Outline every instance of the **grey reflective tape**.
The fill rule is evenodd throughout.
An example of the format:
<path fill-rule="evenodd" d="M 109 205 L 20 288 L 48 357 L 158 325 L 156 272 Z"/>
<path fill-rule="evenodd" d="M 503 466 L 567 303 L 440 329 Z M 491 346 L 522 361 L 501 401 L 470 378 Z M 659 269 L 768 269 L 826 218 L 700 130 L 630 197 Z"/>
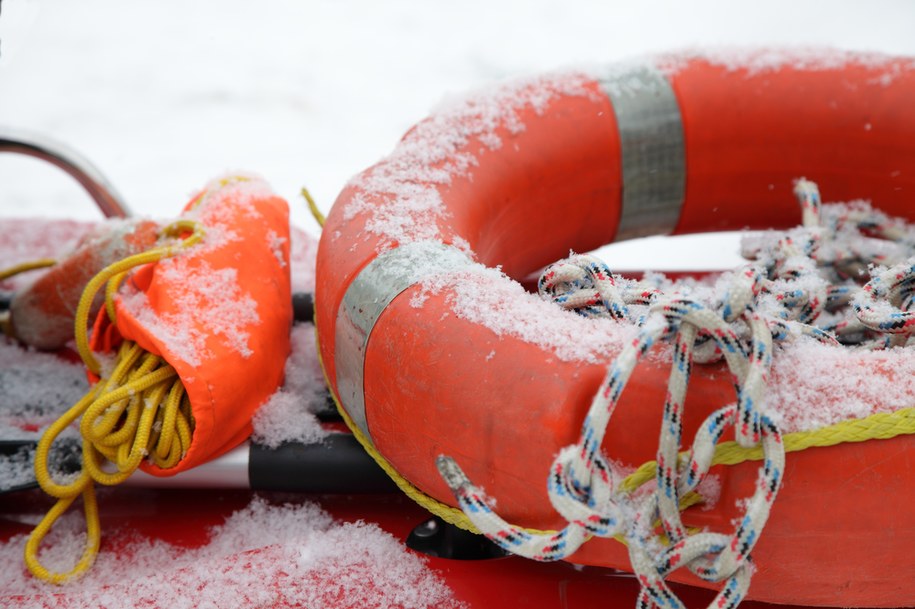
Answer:
<path fill-rule="evenodd" d="M 338 397 L 354 423 L 371 442 L 365 411 L 364 374 L 365 354 L 369 339 L 376 322 L 389 304 L 407 288 L 432 276 L 468 268 L 474 264 L 465 253 L 454 247 L 432 241 L 423 241 L 403 245 L 380 254 L 359 273 L 348 288 L 338 311 L 335 341 L 335 360 Z"/>
<path fill-rule="evenodd" d="M 633 66 L 601 80 L 601 84 L 612 103 L 618 126 L 621 148 L 622 178 L 622 208 L 619 227 L 614 240 L 618 240 L 672 232 L 679 219 L 685 193 L 685 152 L 683 126 L 678 102 L 669 81 L 659 70 L 650 66 Z"/>

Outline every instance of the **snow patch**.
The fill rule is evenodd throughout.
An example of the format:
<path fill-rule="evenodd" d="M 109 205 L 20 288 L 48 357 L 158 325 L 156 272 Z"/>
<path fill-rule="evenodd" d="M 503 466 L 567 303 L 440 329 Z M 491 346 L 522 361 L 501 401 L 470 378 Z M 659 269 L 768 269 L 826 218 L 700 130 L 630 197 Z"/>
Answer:
<path fill-rule="evenodd" d="M 314 293 L 316 276 L 316 259 L 318 247 L 318 240 L 313 236 L 297 227 L 291 225 L 290 238 L 290 272 L 291 286 L 293 293 Z"/>
<path fill-rule="evenodd" d="M 846 420 L 863 418 L 879 412 L 891 412 L 915 406 L 915 360 L 911 347 L 874 351 L 853 350 L 843 347 L 826 345 L 812 339 L 803 338 L 783 346 L 773 359 L 770 382 L 767 389 L 765 404 L 768 412 L 772 412 L 783 433 L 814 430 Z"/>
<path fill-rule="evenodd" d="M 481 143 L 480 156 L 503 145 L 499 132 L 520 133 L 525 127 L 519 113 L 526 108 L 538 114 L 545 112 L 551 100 L 561 95 L 586 95 L 588 78 L 581 73 L 548 75 L 508 82 L 501 85 L 446 100 L 426 119 L 409 131 L 390 156 L 374 167 L 353 179 L 350 184 L 361 190 L 347 204 L 343 212 L 344 219 L 350 221 L 360 215 L 365 215 L 365 231 L 380 238 L 379 252 L 393 244 L 441 238 L 438 223 L 447 219 L 437 187 L 450 184 L 455 177 L 472 175 L 472 168 L 479 164 L 478 157 L 468 152 L 468 145 L 473 139 Z"/>
<path fill-rule="evenodd" d="M 123 533 L 103 546 L 93 569 L 81 579 L 58 587 L 40 582 L 26 575 L 21 558 L 26 535 L 16 535 L 0 547 L 0 589 L 7 595 L 23 595 L 22 606 L 62 606 L 72 609 L 94 608 L 117 609 L 141 606 L 160 609 L 194 609 L 202 607 L 332 607 L 412 609 L 462 607 L 445 583 L 427 567 L 426 561 L 376 525 L 362 522 L 338 523 L 316 504 L 305 501 L 277 505 L 256 497 L 248 505 L 211 530 L 209 542 L 201 547 L 188 548 Z M 84 538 L 78 513 L 67 513 L 56 526 L 41 559 L 51 568 L 64 569 L 81 553 Z"/>
<path fill-rule="evenodd" d="M 279 236 L 275 231 L 271 230 L 267 232 L 267 243 L 268 247 L 276 259 L 281 268 L 286 268 L 287 264 L 284 252 L 284 248 L 287 244 L 289 240 L 287 238 Z"/>
<path fill-rule="evenodd" d="M 247 358 L 253 353 L 248 344 L 250 336 L 248 328 L 260 321 L 255 300 L 237 283 L 237 270 L 232 268 L 215 269 L 204 260 L 189 260 L 180 256 L 158 262 L 162 279 L 193 285 L 194 289 L 181 292 L 172 291 L 170 295 L 176 306 L 173 313 L 157 313 L 151 308 L 146 294 L 127 283 L 120 290 L 120 301 L 125 310 L 130 314 L 177 357 L 194 367 L 214 356 L 207 346 L 207 340 L 219 336 L 223 345 L 236 351 Z"/>
<path fill-rule="evenodd" d="M 820 46 L 801 46 L 752 48 L 736 46 L 695 47 L 673 54 L 666 54 L 656 58 L 657 66 L 668 75 L 675 75 L 693 61 L 704 60 L 713 65 L 721 66 L 731 71 L 744 71 L 749 75 L 754 75 L 773 72 L 789 67 L 801 70 L 835 70 L 851 64 L 874 68 L 885 68 L 884 72 L 879 78 L 878 83 L 887 85 L 904 73 L 915 69 L 915 59 L 906 60 L 896 56 L 873 52 L 855 52 Z"/>
<path fill-rule="evenodd" d="M 327 433 L 313 414 L 323 406 L 327 397 L 323 373 L 318 360 L 314 325 L 310 323 L 298 323 L 291 330 L 291 352 L 286 362 L 284 384 L 255 414 L 252 421 L 254 429 L 252 439 L 262 445 L 275 449 L 285 442 L 315 443 L 326 437 Z"/>
<path fill-rule="evenodd" d="M 0 393 L 3 397 L 3 406 L 0 412 L 0 437 L 11 440 L 37 438 L 40 430 L 49 425 L 61 414 L 83 397 L 89 388 L 82 364 L 67 361 L 54 354 L 27 349 L 4 337 L 0 339 Z"/>
<path fill-rule="evenodd" d="M 575 313 L 564 310 L 528 292 L 518 283 L 510 279 L 498 270 L 475 263 L 467 270 L 433 275 L 419 283 L 419 290 L 411 299 L 411 306 L 422 308 L 430 295 L 444 293 L 452 311 L 458 317 L 487 327 L 498 336 L 509 335 L 549 350 L 560 360 L 594 363 L 605 363 L 634 337 L 636 330 L 634 326 L 600 318 L 585 318 Z"/>

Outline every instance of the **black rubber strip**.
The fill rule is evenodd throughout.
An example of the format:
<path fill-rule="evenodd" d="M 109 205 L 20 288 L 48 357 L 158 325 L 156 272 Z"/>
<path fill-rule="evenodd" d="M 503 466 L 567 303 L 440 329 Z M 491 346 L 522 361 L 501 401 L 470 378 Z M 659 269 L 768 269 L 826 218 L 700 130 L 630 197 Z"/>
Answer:
<path fill-rule="evenodd" d="M 394 483 L 365 451 L 353 435 L 346 433 L 333 433 L 320 443 L 310 444 L 289 443 L 274 449 L 252 444 L 250 449 L 249 466 L 250 487 L 254 490 L 284 491 L 314 493 L 343 493 L 348 494 L 393 492 L 396 488 Z"/>

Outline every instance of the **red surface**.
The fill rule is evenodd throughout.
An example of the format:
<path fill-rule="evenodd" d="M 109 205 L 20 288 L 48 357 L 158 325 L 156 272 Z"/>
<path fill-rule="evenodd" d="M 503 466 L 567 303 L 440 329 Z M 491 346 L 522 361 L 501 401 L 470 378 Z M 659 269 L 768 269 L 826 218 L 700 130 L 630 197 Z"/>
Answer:
<path fill-rule="evenodd" d="M 457 599 L 464 601 L 470 609 L 489 609 L 497 607 L 522 607 L 530 609 L 577 609 L 634 607 L 639 588 L 632 576 L 598 568 L 576 568 L 567 563 L 538 563 L 514 557 L 469 561 L 428 558 L 428 565 L 445 580 Z M 159 539 L 192 548 L 207 541 L 207 528 L 221 523 L 233 512 L 246 506 L 253 494 L 243 491 L 143 490 L 119 488 L 105 496 L 102 512 L 103 530 L 127 527 L 150 539 Z M 401 495 L 299 497 L 258 493 L 263 497 L 284 502 L 317 499 L 323 508 L 342 521 L 362 520 L 375 523 L 399 539 L 405 539 L 411 530 L 427 518 L 425 512 Z M 38 491 L 6 495 L 0 505 L 0 541 L 6 541 L 11 535 L 25 533 L 31 528 L 22 521 L 40 516 L 49 505 L 47 498 Z M 689 607 L 705 606 L 712 598 L 712 593 L 696 588 L 675 585 L 676 591 Z M 0 589 L 0 607 L 28 606 L 28 598 L 6 596 Z M 748 609 L 762 609 L 773 606 L 747 601 L 740 606 Z M 282 605 L 264 609 L 283 609 L 289 605 Z M 339 608 L 349 606 L 344 601 Z"/>

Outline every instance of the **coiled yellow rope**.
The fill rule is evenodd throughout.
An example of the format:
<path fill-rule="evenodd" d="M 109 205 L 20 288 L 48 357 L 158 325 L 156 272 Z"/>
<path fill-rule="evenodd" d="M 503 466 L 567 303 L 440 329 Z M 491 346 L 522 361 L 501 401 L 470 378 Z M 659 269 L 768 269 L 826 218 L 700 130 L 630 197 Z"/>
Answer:
<path fill-rule="evenodd" d="M 145 458 L 164 470 L 174 467 L 186 452 L 191 442 L 193 423 L 189 401 L 177 372 L 160 357 L 147 352 L 134 342 L 125 340 L 120 346 L 112 371 L 104 371 L 89 346 L 88 327 L 91 304 L 102 285 L 107 283 L 105 304 L 110 320 L 115 324 L 114 297 L 120 284 L 131 269 L 170 257 L 200 241 L 203 235 L 202 227 L 194 221 L 181 220 L 162 229 L 161 237 L 171 239 L 170 243 L 124 259 L 109 265 L 89 281 L 81 297 L 75 316 L 75 338 L 78 350 L 87 368 L 102 378 L 85 396 L 49 427 L 38 443 L 35 459 L 36 479 L 43 490 L 58 500 L 32 532 L 25 546 L 25 563 L 30 572 L 40 579 L 53 583 L 62 583 L 79 575 L 91 567 L 99 550 L 100 540 L 100 524 L 94 484 L 117 485 L 131 475 Z M 69 572 L 54 572 L 45 567 L 38 558 L 39 546 L 54 524 L 79 496 L 83 497 L 87 536 L 86 546 L 81 557 Z M 56 482 L 49 471 L 48 455 L 56 437 L 81 416 L 80 433 L 82 437 L 82 469 L 73 481 L 63 484 Z"/>

